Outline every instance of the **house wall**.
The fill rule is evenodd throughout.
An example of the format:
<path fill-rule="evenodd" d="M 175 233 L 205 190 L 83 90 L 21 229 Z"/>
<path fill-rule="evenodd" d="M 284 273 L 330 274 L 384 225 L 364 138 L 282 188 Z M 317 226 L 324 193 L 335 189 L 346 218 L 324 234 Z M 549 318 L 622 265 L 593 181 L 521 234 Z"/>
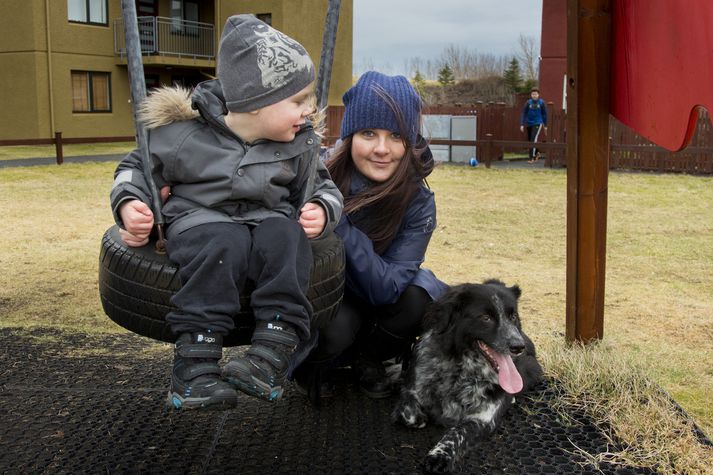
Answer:
<path fill-rule="evenodd" d="M 543 0 L 541 42 L 541 55 L 539 86 L 542 98 L 548 102 L 552 102 L 554 107 L 561 109 L 563 105 L 563 80 L 567 70 L 567 0 Z"/>
<path fill-rule="evenodd" d="M 0 117 L 0 140 L 39 139 L 51 138 L 58 131 L 68 138 L 134 136 L 134 129 L 126 60 L 115 56 L 113 20 L 122 18 L 121 0 L 108 0 L 108 26 L 72 23 L 68 21 L 66 0 L 3 0 L 4 15 L 0 16 L 0 81 L 4 86 L 0 91 L 0 102 L 4 110 Z M 238 13 L 271 13 L 274 26 L 302 43 L 318 66 L 328 0 L 203 0 L 201 7 L 201 21 L 215 23 L 216 49 L 223 25 L 228 16 Z M 111 74 L 112 112 L 72 113 L 71 74 L 72 70 L 106 72 Z M 347 0 L 342 3 L 329 98 L 329 104 L 341 104 L 341 96 L 351 85 L 352 35 L 352 1 Z M 215 74 L 215 67 L 205 67 L 206 61 L 197 63 L 187 58 L 153 57 L 153 62 L 146 60 L 145 73 L 157 75 L 162 83 L 168 84 L 175 75 L 188 75 L 208 79 Z M 159 15 L 170 16 L 170 0 L 160 0 Z M 46 17 L 46 9 L 49 9 L 49 38 Z"/>

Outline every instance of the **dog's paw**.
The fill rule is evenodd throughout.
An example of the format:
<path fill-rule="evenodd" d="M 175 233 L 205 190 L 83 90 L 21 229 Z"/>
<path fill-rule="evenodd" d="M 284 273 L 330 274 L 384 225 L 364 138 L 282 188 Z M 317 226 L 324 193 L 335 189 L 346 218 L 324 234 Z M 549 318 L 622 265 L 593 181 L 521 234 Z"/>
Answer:
<path fill-rule="evenodd" d="M 423 472 L 427 474 L 446 474 L 453 473 L 455 464 L 453 459 L 444 451 L 438 448 L 435 448 L 429 452 L 423 461 L 422 466 Z"/>
<path fill-rule="evenodd" d="M 425 427 L 427 423 L 427 416 L 422 411 L 418 405 L 411 404 L 399 403 L 395 409 L 392 415 L 395 422 L 400 423 L 409 428 L 418 429 Z"/>

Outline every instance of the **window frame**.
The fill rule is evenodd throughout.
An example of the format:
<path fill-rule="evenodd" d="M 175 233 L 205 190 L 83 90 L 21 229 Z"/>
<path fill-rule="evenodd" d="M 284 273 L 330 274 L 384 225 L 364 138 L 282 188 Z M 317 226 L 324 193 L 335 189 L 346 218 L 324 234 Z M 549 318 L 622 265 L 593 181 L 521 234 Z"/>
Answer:
<path fill-rule="evenodd" d="M 72 113 L 81 114 L 113 113 L 112 91 L 111 82 L 111 72 L 100 71 L 70 70 L 70 77 L 76 74 L 85 74 L 87 79 L 88 110 L 74 110 L 74 90 L 72 90 Z M 95 108 L 94 99 L 94 83 L 92 79 L 94 75 L 99 75 L 107 77 L 107 95 L 108 109 L 99 109 Z M 70 82 L 72 88 L 74 87 L 72 79 Z"/>
<path fill-rule="evenodd" d="M 183 22 L 189 21 L 197 23 L 200 23 L 201 12 L 200 3 L 196 0 L 171 0 L 170 12 L 171 26 L 170 31 L 172 35 L 193 36 L 198 36 L 199 34 L 196 28 L 189 25 L 185 25 Z M 196 8 L 195 12 L 197 16 L 197 20 L 187 20 L 186 15 L 187 9 L 185 4 L 192 4 Z M 173 2 L 180 2 L 180 15 L 174 17 L 174 9 Z"/>
<path fill-rule="evenodd" d="M 105 22 L 97 22 L 91 21 L 91 0 L 84 0 L 85 5 L 86 21 L 71 19 L 69 17 L 69 0 L 67 2 L 67 17 L 69 23 L 89 25 L 98 26 L 104 26 L 108 27 L 109 25 L 108 16 L 109 18 L 108 4 L 108 0 L 102 0 L 104 4 Z"/>
<path fill-rule="evenodd" d="M 262 21 L 270 26 L 272 26 L 272 14 L 271 12 L 269 13 L 261 13 L 255 14 L 256 18 Z"/>

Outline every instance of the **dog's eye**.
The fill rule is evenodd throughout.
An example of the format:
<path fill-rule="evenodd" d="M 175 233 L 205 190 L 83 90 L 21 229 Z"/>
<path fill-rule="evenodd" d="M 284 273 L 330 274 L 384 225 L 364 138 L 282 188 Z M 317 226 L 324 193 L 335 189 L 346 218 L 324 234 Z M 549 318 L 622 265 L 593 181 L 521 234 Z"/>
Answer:
<path fill-rule="evenodd" d="M 479 316 L 479 319 L 486 323 L 492 320 L 491 316 L 487 314 L 484 314 Z"/>

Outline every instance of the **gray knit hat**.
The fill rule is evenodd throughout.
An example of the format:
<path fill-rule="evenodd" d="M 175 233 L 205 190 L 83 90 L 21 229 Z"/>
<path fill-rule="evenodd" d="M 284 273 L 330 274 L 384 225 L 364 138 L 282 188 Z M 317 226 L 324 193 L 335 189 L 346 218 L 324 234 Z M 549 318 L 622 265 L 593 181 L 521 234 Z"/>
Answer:
<path fill-rule="evenodd" d="M 252 15 L 243 14 L 229 17 L 226 22 L 220 42 L 217 75 L 221 85 L 228 110 L 234 112 L 249 112 L 278 102 L 295 94 L 303 89 L 315 79 L 314 65 L 304 47 L 296 41 L 259 20 Z"/>

